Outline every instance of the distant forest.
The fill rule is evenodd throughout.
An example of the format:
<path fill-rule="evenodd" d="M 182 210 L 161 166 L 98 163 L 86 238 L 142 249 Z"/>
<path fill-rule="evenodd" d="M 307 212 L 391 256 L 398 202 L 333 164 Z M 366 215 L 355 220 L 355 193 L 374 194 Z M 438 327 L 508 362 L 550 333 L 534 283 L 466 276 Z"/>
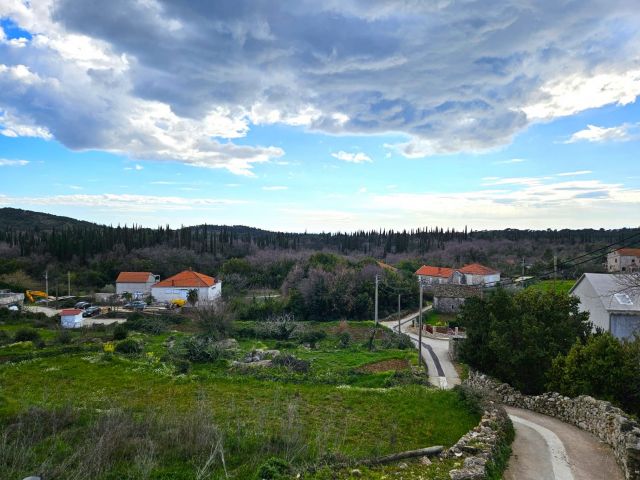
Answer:
<path fill-rule="evenodd" d="M 244 259 L 253 270 L 264 270 L 266 264 L 285 261 L 292 268 L 298 259 L 307 258 L 315 252 L 333 253 L 352 261 L 360 261 L 367 258 L 379 260 L 408 272 L 423 263 L 456 267 L 466 263 L 479 262 L 500 270 L 506 275 L 520 275 L 524 263 L 526 273 L 538 273 L 548 270 L 556 254 L 560 262 L 623 240 L 638 233 L 640 229 L 520 230 L 513 229 L 497 230 L 447 229 L 435 226 L 408 230 L 376 230 L 345 233 L 297 233 L 275 232 L 243 226 L 198 225 L 173 229 L 169 227 L 148 228 L 139 226 L 107 226 L 41 213 L 3 207 L 0 211 L 0 282 L 11 283 L 6 276 L 20 272 L 37 280 L 45 269 L 55 272 L 73 271 L 75 283 L 87 289 L 98 289 L 113 283 L 119 270 L 150 270 L 165 277 L 189 266 L 217 277 L 224 274 L 224 263 L 230 259 Z M 568 278 L 585 271 L 601 271 L 606 249 L 576 267 L 564 265 L 560 273 Z M 280 274 L 277 279 L 250 280 L 249 287 L 280 288 L 284 277 Z"/>

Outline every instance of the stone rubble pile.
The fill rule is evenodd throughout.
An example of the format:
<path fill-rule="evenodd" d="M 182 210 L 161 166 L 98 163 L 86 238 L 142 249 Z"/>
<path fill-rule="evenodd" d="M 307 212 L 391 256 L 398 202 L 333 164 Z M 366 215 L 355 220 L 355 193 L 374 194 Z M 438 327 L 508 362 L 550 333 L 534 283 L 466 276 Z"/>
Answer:
<path fill-rule="evenodd" d="M 464 383 L 475 390 L 486 394 L 496 400 L 510 406 L 529 410 L 550 416 L 576 426 L 592 434 L 612 448 L 616 458 L 624 473 L 627 480 L 640 480 L 640 425 L 619 408 L 612 406 L 610 402 L 595 399 L 589 396 L 579 396 L 575 398 L 571 398 L 555 393 L 546 393 L 536 396 L 524 395 L 506 383 L 501 383 L 482 373 L 471 371 L 468 378 Z"/>
<path fill-rule="evenodd" d="M 442 458 L 460 458 L 463 462 L 462 467 L 449 472 L 451 480 L 480 480 L 486 478 L 488 464 L 492 462 L 503 438 L 507 435 L 506 431 L 510 428 L 511 421 L 503 407 L 489 400 L 484 407 L 484 412 L 479 424 L 458 440 L 456 444 L 441 454 Z"/>

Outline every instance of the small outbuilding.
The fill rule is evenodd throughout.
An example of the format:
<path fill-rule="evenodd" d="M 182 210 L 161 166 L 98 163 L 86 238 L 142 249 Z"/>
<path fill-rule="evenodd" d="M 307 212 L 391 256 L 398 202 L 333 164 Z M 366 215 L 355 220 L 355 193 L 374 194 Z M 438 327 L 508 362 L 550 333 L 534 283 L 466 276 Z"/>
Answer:
<path fill-rule="evenodd" d="M 474 297 L 482 297 L 482 291 L 479 286 L 465 285 L 441 284 L 434 286 L 433 293 L 433 307 L 434 311 L 444 313 L 459 313 L 462 306 L 465 302 L 467 298 Z"/>
<path fill-rule="evenodd" d="M 121 295 L 127 293 L 131 294 L 135 298 L 141 298 L 151 293 L 151 287 L 159 281 L 160 277 L 150 272 L 121 272 L 116 279 L 116 294 Z"/>
<path fill-rule="evenodd" d="M 65 309 L 60 312 L 61 320 L 61 324 L 62 328 L 79 328 L 84 325 L 83 316 L 83 310 L 77 309 Z"/>
<path fill-rule="evenodd" d="M 640 334 L 640 286 L 639 277 L 627 274 L 608 274 L 584 273 L 568 293 L 580 299 L 580 310 L 589 312 L 589 318 L 595 328 L 599 328 L 619 339 L 630 339 L 636 334 Z"/>

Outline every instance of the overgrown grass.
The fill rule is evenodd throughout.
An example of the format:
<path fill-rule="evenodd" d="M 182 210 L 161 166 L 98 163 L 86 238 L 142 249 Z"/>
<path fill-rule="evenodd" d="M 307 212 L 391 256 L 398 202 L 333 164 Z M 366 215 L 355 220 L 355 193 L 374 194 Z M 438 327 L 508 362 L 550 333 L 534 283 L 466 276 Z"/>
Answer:
<path fill-rule="evenodd" d="M 569 290 L 575 285 L 575 280 L 542 280 L 526 288 L 546 292 L 553 291 L 564 294 L 569 292 Z"/>

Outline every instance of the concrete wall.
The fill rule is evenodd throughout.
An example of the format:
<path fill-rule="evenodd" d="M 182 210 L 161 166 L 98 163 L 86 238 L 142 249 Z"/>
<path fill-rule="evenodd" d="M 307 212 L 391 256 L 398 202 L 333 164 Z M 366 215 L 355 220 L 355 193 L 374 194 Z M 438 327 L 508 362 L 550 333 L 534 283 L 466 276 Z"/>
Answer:
<path fill-rule="evenodd" d="M 574 398 L 565 397 L 557 393 L 546 393 L 542 395 L 532 396 L 524 395 L 507 384 L 498 381 L 478 372 L 470 371 L 469 377 L 464 384 L 482 393 L 488 394 L 504 404 L 533 411 L 557 418 L 591 433 L 612 448 L 618 463 L 622 469 L 627 480 L 640 480 L 640 425 L 623 411 L 613 406 L 608 402 L 595 399 L 589 396 L 581 396 Z"/>
<path fill-rule="evenodd" d="M 465 274 L 465 280 L 466 284 L 470 285 L 474 285 L 489 284 L 494 285 L 500 281 L 500 272 L 495 274 L 487 275 L 483 275 Z"/>
<path fill-rule="evenodd" d="M 572 294 L 580 299 L 579 310 L 583 312 L 586 311 L 590 313 L 590 321 L 593 323 L 594 327 L 599 327 L 608 332 L 610 331 L 610 324 L 609 313 L 604 307 L 600 298 L 589 282 L 583 279 L 574 289 Z"/>

